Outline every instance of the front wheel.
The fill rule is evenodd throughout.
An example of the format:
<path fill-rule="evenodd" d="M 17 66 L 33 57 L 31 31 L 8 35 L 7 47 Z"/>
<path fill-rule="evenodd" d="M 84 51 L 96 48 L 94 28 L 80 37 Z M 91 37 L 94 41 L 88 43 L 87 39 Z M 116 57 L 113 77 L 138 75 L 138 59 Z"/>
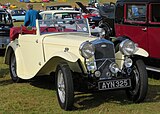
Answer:
<path fill-rule="evenodd" d="M 72 74 L 70 69 L 68 65 L 64 63 L 59 65 L 58 64 L 56 71 L 56 90 L 59 103 L 61 108 L 65 110 L 71 110 L 74 102 L 74 92 L 73 83 Z"/>
<path fill-rule="evenodd" d="M 131 78 L 131 84 L 132 84 L 131 88 L 126 90 L 127 97 L 132 101 L 136 103 L 142 102 L 145 98 L 147 93 L 148 87 L 148 77 L 145 65 L 143 61 L 141 60 L 136 60 L 135 62 L 134 60 L 133 67 Z"/>
<path fill-rule="evenodd" d="M 9 64 L 11 79 L 12 77 L 13 82 L 16 82 L 17 83 L 22 81 L 22 79 L 17 76 L 16 68 L 17 68 L 16 62 L 16 58 L 14 53 L 12 53 L 10 57 L 10 64 Z"/>

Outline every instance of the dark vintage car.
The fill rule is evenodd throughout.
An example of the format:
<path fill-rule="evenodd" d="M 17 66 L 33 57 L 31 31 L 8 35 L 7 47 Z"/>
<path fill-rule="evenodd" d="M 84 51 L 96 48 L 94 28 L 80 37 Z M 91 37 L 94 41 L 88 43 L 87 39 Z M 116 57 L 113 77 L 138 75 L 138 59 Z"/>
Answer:
<path fill-rule="evenodd" d="M 106 37 L 111 36 L 115 36 L 114 21 L 114 17 L 115 3 L 111 2 L 105 3 L 102 5 L 98 5 L 97 8 L 89 7 L 84 6 L 81 2 L 76 2 L 79 6 L 80 7 L 81 7 L 83 17 L 86 18 L 88 18 L 89 23 L 92 28 L 95 27 L 101 27 L 103 29 L 107 32 Z M 100 31 L 104 31 L 102 30 L 98 29 L 94 30 L 98 32 L 94 32 L 93 36 L 94 35 L 98 36 Z"/>
<path fill-rule="evenodd" d="M 99 14 L 99 10 L 97 8 L 89 7 L 84 6 L 81 2 L 76 2 L 76 3 L 81 9 L 82 15 L 84 18 L 88 18 L 90 26 L 95 25 L 95 26 L 99 26 L 99 21 L 100 23 L 101 18 Z"/>
<path fill-rule="evenodd" d="M 10 14 L 5 10 L 4 9 L 0 9 L 0 49 L 5 49 L 9 43 L 10 41 L 9 35 L 10 33 L 10 28 L 13 27 L 12 19 Z"/>
<path fill-rule="evenodd" d="M 115 28 L 116 36 L 125 36 L 129 37 L 132 41 L 137 42 L 139 46 L 149 52 L 149 57 L 146 59 L 147 69 L 153 71 L 160 72 L 160 50 L 160 12 L 159 14 L 160 8 L 160 1 L 158 0 L 118 0 L 116 4 L 115 19 Z"/>
<path fill-rule="evenodd" d="M 115 36 L 114 22 L 115 16 L 114 12 L 115 10 L 115 3 L 111 2 L 109 3 L 105 3 L 105 4 L 98 7 L 99 11 L 99 15 L 101 16 L 101 21 L 99 22 L 99 26 L 104 26 L 102 27 L 106 30 L 105 31 L 109 32 L 107 34 L 110 36 Z"/>

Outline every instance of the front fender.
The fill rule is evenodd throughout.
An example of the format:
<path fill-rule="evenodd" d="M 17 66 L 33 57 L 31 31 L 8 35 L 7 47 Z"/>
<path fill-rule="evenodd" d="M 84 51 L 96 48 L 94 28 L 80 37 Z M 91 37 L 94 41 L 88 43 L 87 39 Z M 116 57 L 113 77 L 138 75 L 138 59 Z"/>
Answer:
<path fill-rule="evenodd" d="M 117 64 L 118 64 L 121 69 L 123 66 L 124 60 L 124 56 L 119 50 L 115 55 Z M 138 55 L 144 57 L 148 57 L 149 56 L 148 52 L 141 48 L 138 48 L 137 52 L 133 55 Z"/>
<path fill-rule="evenodd" d="M 61 51 L 63 52 L 58 52 L 53 54 L 52 59 L 57 58 L 57 57 L 63 59 L 61 60 L 66 60 L 62 62 L 67 62 L 72 70 L 72 71 L 81 72 L 83 72 L 80 70 L 83 70 L 86 74 L 87 69 L 86 71 L 85 65 L 83 61 L 84 61 L 84 59 L 80 54 L 78 55 L 73 54 L 75 53 L 69 52 L 65 52 Z M 54 63 L 58 65 L 59 62 L 58 61 L 54 61 L 56 62 Z M 80 62 L 81 63 L 78 62 L 79 60 Z"/>
<path fill-rule="evenodd" d="M 137 50 L 136 53 L 133 55 L 140 55 L 138 56 L 148 57 L 149 55 L 147 51 L 141 48 L 138 48 L 138 52 Z"/>
<path fill-rule="evenodd" d="M 54 57 L 59 57 L 64 59 L 70 62 L 75 62 L 80 58 L 78 57 L 74 54 L 70 52 L 56 52 L 58 53 L 54 53 L 53 56 Z"/>
<path fill-rule="evenodd" d="M 37 75 L 41 75 L 48 74 L 51 72 L 55 72 L 56 70 L 57 65 L 61 64 L 59 63 L 64 63 L 64 62 L 68 64 L 71 70 L 75 72 L 83 72 L 80 70 L 82 70 L 80 66 L 78 65 L 80 65 L 78 61 L 81 59 L 74 54 L 70 52 L 65 52 L 61 51 L 63 52 L 57 52 L 51 55 L 50 58 L 48 58 L 40 71 L 39 70 Z"/>

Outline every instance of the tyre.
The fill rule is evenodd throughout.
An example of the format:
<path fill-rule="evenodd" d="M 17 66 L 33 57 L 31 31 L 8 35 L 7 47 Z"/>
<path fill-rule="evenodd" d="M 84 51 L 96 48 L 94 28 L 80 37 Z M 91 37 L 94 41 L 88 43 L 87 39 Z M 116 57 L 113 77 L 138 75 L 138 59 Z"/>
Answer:
<path fill-rule="evenodd" d="M 56 90 L 59 104 L 62 109 L 67 110 L 72 110 L 73 105 L 74 101 L 74 92 L 73 83 L 72 74 L 70 69 L 68 65 L 64 63 L 62 64 L 60 64 L 57 66 L 55 78 L 56 78 Z"/>
<path fill-rule="evenodd" d="M 136 103 L 142 102 L 145 98 L 147 93 L 148 87 L 148 77 L 146 68 L 144 62 L 141 60 L 136 60 L 135 62 L 134 60 L 132 73 L 131 80 L 131 84 L 132 84 L 130 89 L 127 89 L 126 92 L 127 96 L 129 99 L 130 100 Z"/>
<path fill-rule="evenodd" d="M 22 79 L 17 76 L 16 69 L 16 60 L 15 55 L 13 52 L 10 57 L 10 64 L 9 62 L 10 73 L 11 79 L 14 80 L 12 81 L 17 83 L 22 81 Z"/>

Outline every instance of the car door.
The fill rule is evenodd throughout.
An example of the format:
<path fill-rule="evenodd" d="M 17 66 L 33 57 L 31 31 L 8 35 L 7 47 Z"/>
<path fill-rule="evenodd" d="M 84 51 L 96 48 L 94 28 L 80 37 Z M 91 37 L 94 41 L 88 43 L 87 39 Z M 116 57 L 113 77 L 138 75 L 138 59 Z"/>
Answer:
<path fill-rule="evenodd" d="M 20 61 L 23 62 L 24 68 L 24 69 L 23 73 L 27 76 L 35 76 L 36 74 L 40 69 L 44 63 L 45 60 L 44 59 L 42 44 L 41 38 L 37 35 L 31 34 L 22 34 L 24 35 L 19 35 L 19 37 L 18 41 L 21 59 Z"/>
<path fill-rule="evenodd" d="M 160 48 L 160 11 L 159 13 L 160 9 L 160 3 L 153 3 L 149 5 L 149 21 L 148 32 L 149 48 L 149 53 L 150 57 L 155 58 L 160 58 L 160 50 L 159 52 Z"/>
<path fill-rule="evenodd" d="M 147 47 L 148 43 L 147 34 L 148 29 L 146 25 L 147 21 L 147 5 L 142 3 L 128 3 L 124 5 L 124 23 L 122 24 L 116 24 L 115 27 L 116 32 L 116 36 L 124 36 L 124 35 L 129 37 L 130 38 L 135 42 L 139 44 L 138 45 L 147 51 L 148 51 L 148 45 Z"/>

